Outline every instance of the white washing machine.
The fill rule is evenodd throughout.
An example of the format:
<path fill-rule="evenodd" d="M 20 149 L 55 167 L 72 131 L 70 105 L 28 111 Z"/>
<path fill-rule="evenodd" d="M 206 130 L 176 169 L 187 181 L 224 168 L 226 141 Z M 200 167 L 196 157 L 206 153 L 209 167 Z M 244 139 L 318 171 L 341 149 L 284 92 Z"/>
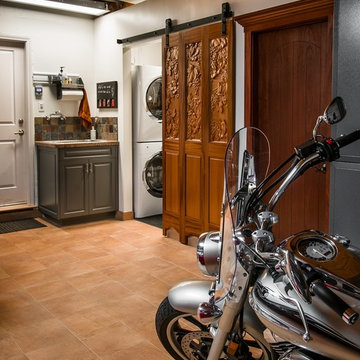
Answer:
<path fill-rule="evenodd" d="M 162 148 L 162 98 L 161 67 L 157 66 L 135 66 L 133 69 L 133 123 L 134 159 L 133 183 L 134 185 L 134 208 L 135 218 L 139 218 L 161 214 L 162 212 L 162 156 L 161 152 Z"/>
<path fill-rule="evenodd" d="M 151 66 L 146 65 L 142 66 L 135 66 L 133 70 L 133 133 L 135 142 L 145 142 L 162 141 L 162 85 L 161 78 L 162 74 L 160 66 Z"/>
<path fill-rule="evenodd" d="M 134 172 L 134 208 L 135 218 L 141 218 L 154 215 L 161 214 L 162 212 L 162 142 L 151 142 L 149 143 L 135 143 Z"/>

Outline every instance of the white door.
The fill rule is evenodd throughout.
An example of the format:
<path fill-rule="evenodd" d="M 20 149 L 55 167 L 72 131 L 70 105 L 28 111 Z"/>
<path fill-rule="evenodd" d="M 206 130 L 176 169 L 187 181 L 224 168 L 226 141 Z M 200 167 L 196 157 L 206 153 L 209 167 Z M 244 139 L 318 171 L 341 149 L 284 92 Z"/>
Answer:
<path fill-rule="evenodd" d="M 3 41 L 0 39 L 0 140 L 0 206 L 28 203 L 29 188 L 28 149 L 27 122 L 25 116 L 26 103 L 25 59 L 25 51 L 22 43 Z"/>

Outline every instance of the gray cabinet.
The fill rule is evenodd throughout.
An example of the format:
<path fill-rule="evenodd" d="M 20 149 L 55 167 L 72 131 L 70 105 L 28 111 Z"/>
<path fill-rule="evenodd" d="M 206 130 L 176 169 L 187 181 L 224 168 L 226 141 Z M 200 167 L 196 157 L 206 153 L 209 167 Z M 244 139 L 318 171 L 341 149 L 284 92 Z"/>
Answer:
<path fill-rule="evenodd" d="M 332 219 L 330 230 L 332 234 L 339 234 L 347 236 L 351 240 L 351 244 L 360 248 L 360 242 L 358 226 L 358 221 L 360 198 L 360 193 L 357 188 L 360 181 L 360 163 L 352 163 L 336 161 L 332 166 L 331 178 L 332 184 L 336 184 L 336 187 L 333 189 L 332 198 L 330 209 L 330 216 Z"/>
<path fill-rule="evenodd" d="M 118 146 L 63 147 L 61 148 L 55 147 L 37 146 L 38 164 L 38 188 L 39 210 L 43 213 L 57 220 L 63 220 L 73 218 L 86 217 L 114 212 L 117 208 L 117 160 Z"/>
<path fill-rule="evenodd" d="M 360 68 L 359 64 L 360 50 L 359 44 L 360 40 L 360 29 L 359 25 L 360 9 L 360 2 L 356 0 L 335 0 L 334 5 L 334 45 L 333 78 L 333 96 L 339 95 L 344 99 L 347 109 L 347 115 L 343 121 L 332 127 L 332 134 L 334 138 L 343 134 L 347 134 L 359 128 L 360 97 Z M 360 171 L 360 141 L 341 149 L 341 158 L 332 164 L 331 171 L 330 196 L 330 233 L 339 234 L 349 237 L 353 245 L 360 248 L 360 239 L 358 235 L 358 225 L 360 214 L 360 197 L 359 193 Z"/>

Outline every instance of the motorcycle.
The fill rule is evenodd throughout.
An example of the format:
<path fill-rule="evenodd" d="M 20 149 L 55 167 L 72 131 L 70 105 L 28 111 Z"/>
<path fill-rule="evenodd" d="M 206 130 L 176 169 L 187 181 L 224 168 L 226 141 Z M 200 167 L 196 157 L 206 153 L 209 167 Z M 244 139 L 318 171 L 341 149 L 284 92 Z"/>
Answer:
<path fill-rule="evenodd" d="M 351 246 L 348 239 L 339 235 L 331 235 L 315 230 L 306 230 L 290 236 L 278 244 L 271 229 L 280 220 L 274 209 L 280 198 L 292 183 L 309 169 L 321 163 L 334 161 L 340 157 L 339 150 L 360 138 L 360 130 L 335 139 L 318 135 L 319 125 L 324 122 L 331 125 L 343 119 L 347 111 L 341 97 L 336 97 L 317 120 L 311 139 L 295 148 L 295 153 L 269 174 L 269 142 L 261 130 L 251 127 L 240 129 L 229 141 L 225 155 L 224 193 L 222 206 L 220 231 L 204 233 L 199 238 L 197 249 L 197 258 L 200 270 L 211 279 L 184 282 L 173 287 L 158 308 L 155 323 L 158 337 L 169 354 L 175 359 L 209 359 L 315 360 L 324 359 L 360 360 L 360 261 L 359 250 Z"/>

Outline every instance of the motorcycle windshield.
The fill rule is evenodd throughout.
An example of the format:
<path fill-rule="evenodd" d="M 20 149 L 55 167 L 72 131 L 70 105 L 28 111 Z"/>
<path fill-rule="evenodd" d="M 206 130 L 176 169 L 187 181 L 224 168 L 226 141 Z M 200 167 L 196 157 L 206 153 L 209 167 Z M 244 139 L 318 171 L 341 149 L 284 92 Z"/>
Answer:
<path fill-rule="evenodd" d="M 270 150 L 268 140 L 262 131 L 256 128 L 250 127 L 239 129 L 229 141 L 225 155 L 225 169 L 224 190 L 223 211 L 221 227 L 221 236 L 222 240 L 221 249 L 220 275 L 217 289 L 216 298 L 222 298 L 228 294 L 231 289 L 236 271 L 237 261 L 236 263 L 237 253 L 235 231 L 241 229 L 246 219 L 247 214 L 246 210 L 251 194 L 266 176 L 269 168 Z"/>

